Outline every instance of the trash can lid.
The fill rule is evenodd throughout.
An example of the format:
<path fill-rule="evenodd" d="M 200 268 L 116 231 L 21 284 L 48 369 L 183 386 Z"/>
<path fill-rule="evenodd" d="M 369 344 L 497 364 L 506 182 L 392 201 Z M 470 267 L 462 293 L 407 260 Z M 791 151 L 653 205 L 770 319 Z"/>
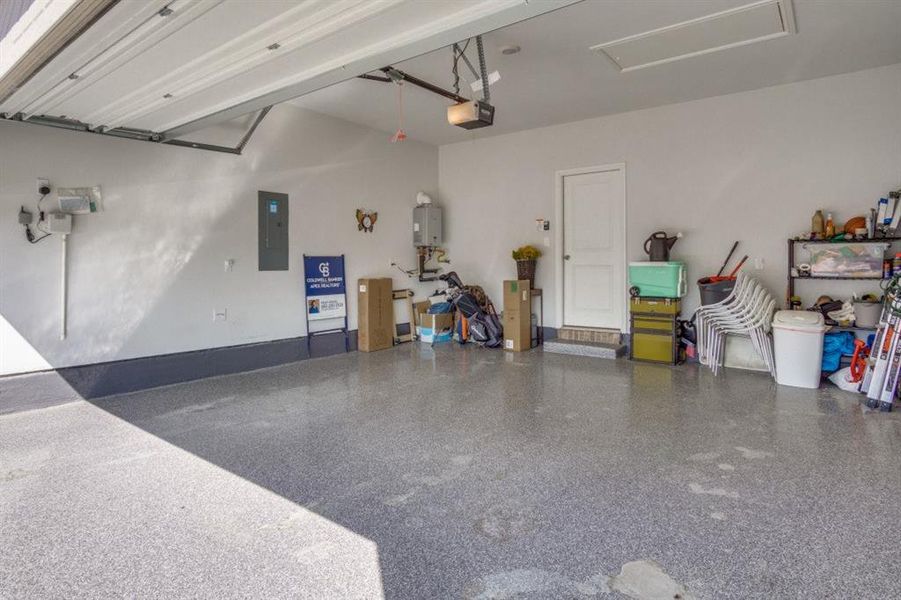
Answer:
<path fill-rule="evenodd" d="M 780 310 L 775 313 L 773 320 L 773 327 L 778 328 L 817 332 L 825 329 L 824 318 L 821 312 L 792 310 Z"/>

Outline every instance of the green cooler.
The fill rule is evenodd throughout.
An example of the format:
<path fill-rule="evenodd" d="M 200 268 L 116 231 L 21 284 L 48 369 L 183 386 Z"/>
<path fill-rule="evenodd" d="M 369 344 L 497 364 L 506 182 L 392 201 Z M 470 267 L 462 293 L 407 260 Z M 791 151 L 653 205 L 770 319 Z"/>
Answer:
<path fill-rule="evenodd" d="M 630 262 L 629 267 L 629 284 L 634 296 L 661 298 L 682 298 L 686 293 L 687 287 L 684 262 L 679 261 L 655 262 L 646 261 L 642 262 Z"/>

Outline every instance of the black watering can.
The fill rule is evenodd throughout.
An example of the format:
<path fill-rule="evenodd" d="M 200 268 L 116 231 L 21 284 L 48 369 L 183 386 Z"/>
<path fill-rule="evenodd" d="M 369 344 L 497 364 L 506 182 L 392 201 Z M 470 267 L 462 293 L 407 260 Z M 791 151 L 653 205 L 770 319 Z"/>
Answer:
<path fill-rule="evenodd" d="M 664 231 L 659 231 L 654 233 L 645 241 L 644 250 L 649 256 L 649 261 L 662 262 L 669 261 L 669 251 L 678 239 L 683 236 L 680 232 L 676 236 L 668 237 Z"/>

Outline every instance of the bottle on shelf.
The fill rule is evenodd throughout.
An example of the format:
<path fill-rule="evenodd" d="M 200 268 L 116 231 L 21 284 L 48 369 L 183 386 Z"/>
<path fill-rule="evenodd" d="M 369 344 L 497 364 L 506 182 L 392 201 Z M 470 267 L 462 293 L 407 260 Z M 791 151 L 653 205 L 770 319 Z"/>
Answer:
<path fill-rule="evenodd" d="M 824 221 L 822 211 L 818 209 L 815 213 L 812 219 L 812 224 L 811 231 L 815 240 L 823 236 L 824 232 Z"/>
<path fill-rule="evenodd" d="M 832 239 L 835 235 L 835 228 L 832 213 L 827 213 L 826 221 L 825 226 L 825 235 L 826 239 Z"/>

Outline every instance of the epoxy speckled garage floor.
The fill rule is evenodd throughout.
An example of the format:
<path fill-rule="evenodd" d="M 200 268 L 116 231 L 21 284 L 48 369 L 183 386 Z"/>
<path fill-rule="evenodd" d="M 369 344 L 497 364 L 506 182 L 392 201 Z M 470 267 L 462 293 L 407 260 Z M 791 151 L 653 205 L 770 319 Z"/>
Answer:
<path fill-rule="evenodd" d="M 691 366 L 672 368 L 531 352 L 523 355 L 444 346 L 435 350 L 408 344 L 389 351 L 340 356 L 88 402 L 0 416 L 0 597 L 7 598 L 248 598 L 674 598 L 901 598 L 901 416 L 863 410 L 855 397 L 832 388 L 812 391 L 776 387 L 765 375 L 732 371 L 718 378 Z"/>

